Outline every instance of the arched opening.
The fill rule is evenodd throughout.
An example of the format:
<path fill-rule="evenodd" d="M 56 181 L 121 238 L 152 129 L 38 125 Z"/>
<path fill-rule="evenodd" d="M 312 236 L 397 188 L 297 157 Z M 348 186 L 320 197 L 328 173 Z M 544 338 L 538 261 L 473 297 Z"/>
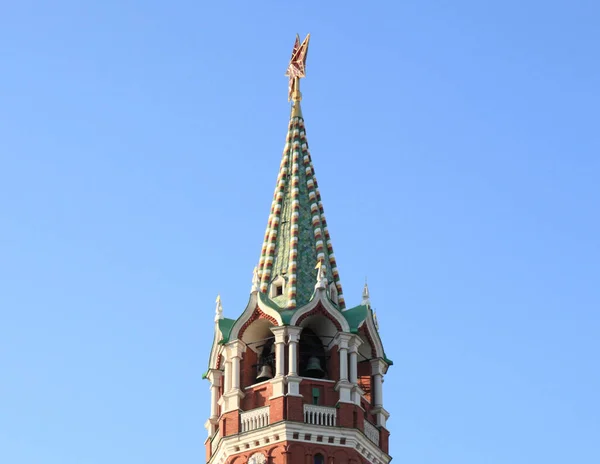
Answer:
<path fill-rule="evenodd" d="M 310 328 L 308 327 L 303 329 L 300 337 L 299 352 L 299 372 L 301 377 L 320 378 L 328 378 L 327 367 L 327 360 L 324 347 L 321 338 Z"/>
<path fill-rule="evenodd" d="M 319 453 L 319 454 L 314 455 L 313 462 L 315 464 L 325 464 L 325 459 L 323 455 Z"/>
<path fill-rule="evenodd" d="M 274 326 L 270 320 L 260 318 L 253 321 L 244 331 L 242 335 L 242 340 L 248 348 L 244 354 L 241 365 L 241 376 L 243 388 L 268 380 L 274 376 L 275 361 L 274 338 L 271 328 Z"/>

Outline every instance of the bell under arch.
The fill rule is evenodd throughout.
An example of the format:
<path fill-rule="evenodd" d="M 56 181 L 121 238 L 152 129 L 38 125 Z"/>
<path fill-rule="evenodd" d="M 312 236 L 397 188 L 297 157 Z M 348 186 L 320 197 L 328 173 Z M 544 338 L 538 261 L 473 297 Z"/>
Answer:
<path fill-rule="evenodd" d="M 300 336 L 298 364 L 299 374 L 302 377 L 326 379 L 331 377 L 329 358 L 328 352 L 332 341 L 338 331 L 333 322 L 322 314 L 315 314 L 304 319 L 301 323 L 302 331 Z"/>
<path fill-rule="evenodd" d="M 270 320 L 263 318 L 258 318 L 245 328 L 241 339 L 248 348 L 242 362 L 242 375 L 244 388 L 273 378 L 275 363 L 274 336 L 271 330 L 275 326 Z"/>

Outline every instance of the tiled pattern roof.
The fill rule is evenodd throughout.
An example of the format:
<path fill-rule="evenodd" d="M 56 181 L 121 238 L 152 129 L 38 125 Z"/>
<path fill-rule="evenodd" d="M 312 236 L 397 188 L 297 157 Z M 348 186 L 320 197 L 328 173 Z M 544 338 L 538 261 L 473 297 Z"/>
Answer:
<path fill-rule="evenodd" d="M 292 112 L 275 191 L 260 257 L 258 269 L 261 293 L 267 293 L 271 282 L 278 276 L 282 276 L 286 281 L 285 294 L 272 299 L 282 308 L 291 309 L 305 305 L 312 297 L 317 275 L 316 265 L 320 260 L 326 264 L 328 281 L 336 284 L 339 309 L 345 309 L 344 298 L 316 177 L 307 143 L 304 121 L 298 112 Z"/>

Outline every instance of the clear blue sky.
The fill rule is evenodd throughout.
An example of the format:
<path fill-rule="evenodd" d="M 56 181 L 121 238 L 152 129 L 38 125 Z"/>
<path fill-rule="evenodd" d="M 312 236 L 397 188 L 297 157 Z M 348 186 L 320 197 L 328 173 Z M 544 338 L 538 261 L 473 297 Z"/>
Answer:
<path fill-rule="evenodd" d="M 221 292 L 226 316 L 235 318 L 245 307 L 266 224 L 288 120 L 286 68 L 295 33 L 312 33 L 302 107 L 348 305 L 357 304 L 367 275 L 387 352 L 395 362 L 385 381 L 385 403 L 390 412 L 391 453 L 397 463 L 442 464 L 600 463 L 600 255 L 599 28 L 600 6 L 597 1 L 431 1 L 367 2 L 33 1 L 21 0 L 0 5 L 0 462 L 15 464 L 153 464 L 202 462 L 209 397 L 208 383 L 201 380 L 211 343 L 214 299 Z"/>

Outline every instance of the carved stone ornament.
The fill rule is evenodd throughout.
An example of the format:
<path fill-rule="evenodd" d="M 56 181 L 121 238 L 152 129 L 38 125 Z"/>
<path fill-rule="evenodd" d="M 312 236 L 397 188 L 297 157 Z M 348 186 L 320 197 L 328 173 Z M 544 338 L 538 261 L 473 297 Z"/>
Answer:
<path fill-rule="evenodd" d="M 267 462 L 266 456 L 262 453 L 255 453 L 248 459 L 247 463 L 250 464 L 266 464 Z"/>

